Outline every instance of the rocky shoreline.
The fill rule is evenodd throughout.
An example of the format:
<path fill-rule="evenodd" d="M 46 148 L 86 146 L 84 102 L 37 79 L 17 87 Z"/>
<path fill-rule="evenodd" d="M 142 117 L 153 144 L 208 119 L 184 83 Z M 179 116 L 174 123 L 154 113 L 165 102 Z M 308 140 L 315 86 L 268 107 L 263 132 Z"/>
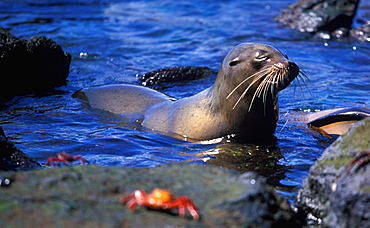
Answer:
<path fill-rule="evenodd" d="M 15 147 L 0 127 L 0 222 L 8 227 L 32 226 L 107 227 L 121 226 L 128 227 L 163 227 L 167 226 L 196 227 L 304 227 L 307 218 L 316 217 L 322 227 L 370 227 L 370 215 L 368 211 L 370 199 L 370 156 L 370 140 L 368 136 L 370 127 L 370 118 L 359 122 L 331 145 L 311 168 L 308 176 L 304 181 L 295 201 L 295 206 L 291 205 L 260 177 L 251 171 L 241 175 L 229 170 L 210 165 L 176 164 L 144 169 L 121 167 L 77 166 L 67 166 L 59 168 L 46 168 Z M 26 40 L 16 38 L 6 30 L 0 27 L 0 65 L 4 71 L 0 100 L 0 105 L 19 95 L 54 92 L 55 88 L 66 84 L 71 58 L 61 47 L 49 38 L 39 36 Z M 360 28 L 350 28 L 359 0 L 354 0 L 340 10 L 333 10 L 339 5 L 326 4 L 331 10 L 320 5 L 322 1 L 301 0 L 286 10 L 276 19 L 284 24 L 304 32 L 312 33 L 322 38 L 327 36 L 337 38 L 350 37 L 367 43 L 370 39 L 370 24 L 367 20 Z M 158 187 L 170 189 L 176 196 L 186 195 L 196 204 L 200 211 L 201 217 L 199 221 L 192 219 L 189 215 L 184 218 L 177 217 L 177 209 L 166 211 L 148 210 L 144 207 L 138 207 L 136 212 L 131 212 L 125 205 L 119 204 L 118 199 L 137 189 L 143 189 L 148 192 Z M 156 81 L 167 82 L 192 79 L 215 73 L 208 68 L 184 67 L 154 71 L 142 76 L 141 81 L 156 86 Z M 337 16 L 327 16 L 310 29 L 304 25 L 314 25 L 306 22 L 321 15 L 327 15 L 336 12 Z M 346 15 L 347 22 L 340 24 L 335 23 L 342 14 Z M 342 4 L 344 1 L 328 1 L 334 3 Z M 336 27 L 327 27 L 334 23 Z M 20 67 L 19 63 L 28 63 Z"/>
<path fill-rule="evenodd" d="M 6 136 L 4 132 L 2 127 L 0 125 L 0 170 L 3 171 L 9 171 L 26 170 L 30 170 L 34 169 L 41 168 L 40 164 L 34 161 L 27 155 L 17 148 Z"/>
<path fill-rule="evenodd" d="M 63 50 L 59 45 L 49 38 L 42 36 L 35 36 L 29 39 L 20 39 L 14 36 L 5 29 L 0 26 L 0 66 L 2 70 L 0 88 L 0 106 L 3 103 L 12 99 L 16 96 L 20 96 L 30 94 L 44 94 L 55 91 L 55 88 L 66 84 L 71 60 L 71 55 Z"/>
<path fill-rule="evenodd" d="M 318 38 L 327 39 L 333 39 L 331 38 L 339 39 L 348 38 L 364 42 L 370 42 L 370 21 L 367 19 L 360 19 L 362 25 L 357 28 L 352 28 L 353 20 L 359 6 L 360 0 L 299 0 L 281 11 L 280 15 L 274 19 L 286 26 L 304 33 L 309 33 Z"/>
<path fill-rule="evenodd" d="M 344 135 L 338 138 L 331 146 L 327 148 L 319 159 L 310 169 L 308 177 L 304 181 L 295 201 L 303 207 L 306 213 L 323 219 L 323 227 L 370 227 L 370 214 L 368 211 L 370 200 L 370 193 L 369 189 L 370 183 L 370 177 L 369 155 L 363 152 L 370 151 L 370 140 L 369 136 L 370 124 L 370 117 L 357 123 Z M 363 156 L 358 157 L 362 152 Z M 359 160 L 355 158 L 364 158 Z"/>
<path fill-rule="evenodd" d="M 301 222 L 297 215 L 290 207 L 287 200 L 278 195 L 272 188 L 265 184 L 264 180 L 253 173 L 238 174 L 213 166 L 190 164 L 165 165 L 153 169 L 143 168 L 84 166 L 71 166 L 30 171 L 26 172 L 1 172 L 0 176 L 12 182 L 5 187 L 0 188 L 0 221 L 8 227 L 30 226 L 35 227 L 52 227 L 68 225 L 70 227 L 159 227 L 173 226 L 180 227 L 280 227 L 284 226 L 295 227 L 301 227 Z M 178 217 L 176 208 L 169 211 L 157 211 L 138 206 L 135 212 L 131 212 L 126 206 L 119 203 L 119 198 L 132 192 L 136 189 L 142 189 L 148 192 L 158 187 L 171 190 L 176 196 L 187 195 L 198 208 L 201 216 L 200 220 L 194 220 L 188 213 L 184 218 Z"/>
<path fill-rule="evenodd" d="M 252 172 L 241 174 L 211 165 L 183 164 L 176 164 L 144 169 L 123 167 L 74 166 L 40 169 L 40 165 L 27 158 L 29 166 L 37 170 L 0 172 L 0 200 L 4 206 L 0 214 L 0 220 L 12 227 L 32 224 L 36 225 L 69 224 L 73 227 L 79 224 L 91 227 L 109 227 L 121 224 L 155 227 L 167 225 L 205 227 L 241 226 L 246 227 L 273 227 L 289 224 L 289 227 L 302 227 L 308 218 L 316 217 L 323 227 L 369 227 L 370 215 L 368 211 L 370 199 L 369 154 L 364 154 L 363 160 L 355 160 L 359 153 L 370 150 L 370 141 L 368 137 L 370 126 L 370 119 L 364 119 L 353 126 L 345 135 L 341 136 L 329 147 L 312 167 L 297 196 L 294 207 L 290 206 L 287 200 L 277 194 L 271 186 L 267 185 L 265 179 Z M 157 187 L 170 189 L 177 195 L 188 195 L 199 208 L 202 217 L 201 221 L 195 221 L 189 216 L 184 219 L 176 216 L 176 212 L 157 212 L 141 208 L 133 214 L 125 206 L 118 203 L 119 197 L 138 189 L 149 191 Z M 50 215 L 36 218 L 27 215 L 37 213 L 41 207 L 43 214 Z M 13 146 L 17 153 L 22 153 Z"/>

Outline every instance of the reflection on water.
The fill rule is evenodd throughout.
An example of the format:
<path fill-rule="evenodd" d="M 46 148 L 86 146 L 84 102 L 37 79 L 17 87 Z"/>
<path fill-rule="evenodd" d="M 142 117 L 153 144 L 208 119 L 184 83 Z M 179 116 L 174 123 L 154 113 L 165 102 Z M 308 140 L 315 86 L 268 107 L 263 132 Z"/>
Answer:
<path fill-rule="evenodd" d="M 192 154 L 193 158 L 187 161 L 196 160 L 201 160 L 210 164 L 238 171 L 240 173 L 248 172 L 249 171 L 253 171 L 267 178 L 270 183 L 275 183 L 276 185 L 276 180 L 272 180 L 271 177 L 278 173 L 281 173 L 286 166 L 278 164 L 279 160 L 283 158 L 283 157 L 278 147 L 274 145 L 272 146 L 257 146 L 249 144 L 235 144 L 229 143 L 227 144 L 220 144 L 213 148 L 206 151 L 203 151 L 197 154 Z M 183 153 L 180 155 L 185 155 L 189 156 L 190 154 Z"/>
<path fill-rule="evenodd" d="M 298 189 L 297 185 L 290 185 L 291 183 L 282 184 L 281 182 L 287 178 L 286 173 L 291 171 L 292 167 L 286 165 L 282 165 L 279 161 L 284 158 L 279 149 L 276 145 L 264 146 L 258 146 L 249 144 L 231 143 L 219 144 L 214 148 L 194 154 L 195 153 L 179 153 L 180 156 L 190 156 L 191 158 L 182 162 L 201 161 L 213 165 L 237 171 L 238 173 L 242 173 L 252 171 L 266 178 L 267 183 L 273 186 L 277 189 L 286 193 L 289 192 L 294 192 Z M 294 199 L 288 195 L 287 196 L 292 200 Z M 300 167 L 307 169 L 308 167 Z"/>

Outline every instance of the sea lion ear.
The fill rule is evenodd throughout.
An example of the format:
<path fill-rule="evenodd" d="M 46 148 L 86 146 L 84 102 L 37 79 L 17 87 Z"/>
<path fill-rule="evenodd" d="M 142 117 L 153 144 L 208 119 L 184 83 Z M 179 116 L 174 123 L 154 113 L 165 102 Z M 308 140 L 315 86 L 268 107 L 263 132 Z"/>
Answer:
<path fill-rule="evenodd" d="M 230 60 L 229 65 L 230 66 L 232 67 L 237 65 L 240 61 L 238 57 L 234 58 L 231 62 Z"/>

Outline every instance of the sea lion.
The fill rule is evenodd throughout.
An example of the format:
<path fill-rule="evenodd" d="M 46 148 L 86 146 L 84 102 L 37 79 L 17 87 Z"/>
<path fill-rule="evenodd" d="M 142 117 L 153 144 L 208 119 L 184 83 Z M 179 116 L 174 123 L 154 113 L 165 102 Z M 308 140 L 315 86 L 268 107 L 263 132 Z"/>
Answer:
<path fill-rule="evenodd" d="M 141 114 L 141 125 L 145 128 L 170 135 L 175 134 L 185 138 L 197 140 L 206 140 L 234 134 L 239 135 L 248 140 L 261 140 L 273 137 L 278 117 L 278 92 L 285 88 L 296 78 L 300 71 L 299 67 L 280 51 L 272 46 L 258 43 L 244 43 L 237 46 L 229 52 L 223 61 L 214 84 L 210 87 L 195 95 L 177 100 L 157 91 L 144 87 L 129 85 L 109 85 L 86 88 L 77 92 L 74 96 L 87 101 L 90 107 L 105 110 L 117 114 Z"/>

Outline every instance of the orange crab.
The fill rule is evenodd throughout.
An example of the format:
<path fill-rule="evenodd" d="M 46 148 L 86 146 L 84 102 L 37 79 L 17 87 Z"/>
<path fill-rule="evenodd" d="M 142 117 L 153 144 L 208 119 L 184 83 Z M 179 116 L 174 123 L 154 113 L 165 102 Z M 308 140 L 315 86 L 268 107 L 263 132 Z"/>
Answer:
<path fill-rule="evenodd" d="M 146 206 L 150 208 L 157 209 L 163 209 L 168 210 L 174 208 L 178 208 L 178 213 L 180 217 L 184 217 L 186 213 L 186 207 L 194 219 L 198 220 L 200 217 L 198 210 L 190 199 L 186 196 L 182 196 L 175 198 L 172 193 L 168 190 L 156 188 L 149 194 L 142 190 L 136 190 L 132 193 L 119 199 L 119 202 L 123 204 L 127 202 L 127 206 L 131 211 L 135 211 L 136 205 Z"/>
<path fill-rule="evenodd" d="M 89 163 L 88 161 L 83 158 L 83 157 L 79 155 L 75 156 L 72 156 L 64 152 L 60 153 L 57 153 L 57 157 L 49 157 L 47 160 L 46 165 L 48 166 L 53 165 L 53 166 L 62 162 L 66 164 L 67 164 L 73 161 L 80 160 L 81 164 Z"/>

